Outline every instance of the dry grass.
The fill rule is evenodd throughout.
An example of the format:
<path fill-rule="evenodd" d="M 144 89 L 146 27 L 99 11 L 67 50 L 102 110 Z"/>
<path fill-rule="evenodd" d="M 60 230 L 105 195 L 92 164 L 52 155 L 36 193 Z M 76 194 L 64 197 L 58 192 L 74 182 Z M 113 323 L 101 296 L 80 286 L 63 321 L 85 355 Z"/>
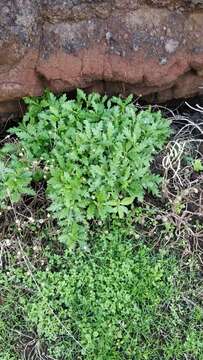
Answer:
<path fill-rule="evenodd" d="M 203 164 L 203 115 L 195 120 L 185 116 L 175 115 L 173 119 L 173 125 L 179 129 L 175 134 L 167 145 L 162 160 L 162 169 L 164 178 L 162 191 L 164 198 L 170 203 L 170 211 L 167 215 L 175 226 L 177 239 L 183 238 L 189 240 L 188 245 L 188 251 L 197 250 L 202 254 L 203 246 L 203 171 L 195 171 L 194 165 L 196 160 Z M 198 107 L 196 110 L 203 114 L 203 109 Z"/>

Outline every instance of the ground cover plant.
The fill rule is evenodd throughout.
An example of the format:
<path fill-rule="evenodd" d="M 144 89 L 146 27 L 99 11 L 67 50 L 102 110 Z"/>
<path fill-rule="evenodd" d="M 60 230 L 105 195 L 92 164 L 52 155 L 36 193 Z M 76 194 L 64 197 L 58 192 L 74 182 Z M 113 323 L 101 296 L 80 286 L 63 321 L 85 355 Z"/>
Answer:
<path fill-rule="evenodd" d="M 0 194 L 1 199 L 0 222 L 0 360 L 49 360 L 96 359 L 199 360 L 203 359 L 203 328 L 201 244 L 202 227 L 201 223 L 202 161 L 201 143 L 202 125 L 186 118 L 180 131 L 180 116 L 173 120 L 173 132 L 170 120 L 152 108 L 138 110 L 132 102 L 132 96 L 127 99 L 116 98 L 108 99 L 97 94 L 87 95 L 78 89 L 77 99 L 68 101 L 65 96 L 56 97 L 48 91 L 42 98 L 26 99 L 28 110 L 23 120 L 17 127 L 10 129 L 1 149 Z"/>
<path fill-rule="evenodd" d="M 77 358 L 92 359 L 182 359 L 184 354 L 191 358 L 201 358 L 203 341 L 201 327 L 203 314 L 198 297 L 198 292 L 200 288 L 198 284 L 199 273 L 194 264 L 190 273 L 183 270 L 178 263 L 178 259 L 172 254 L 162 251 L 156 252 L 139 241 L 136 242 L 127 224 L 124 232 L 123 226 L 114 223 L 110 232 L 104 229 L 91 239 L 92 243 L 89 250 L 85 252 L 79 248 L 74 252 L 66 249 L 63 254 L 56 254 L 48 247 L 44 252 L 47 264 L 46 268 L 42 268 L 35 271 L 35 281 L 40 284 L 41 290 L 37 288 L 26 266 L 10 266 L 9 273 L 9 280 L 7 275 L 1 278 L 5 288 L 13 288 L 7 297 L 6 302 L 11 318 L 13 317 L 12 306 L 18 307 L 21 313 L 18 320 L 15 312 L 15 327 L 23 333 L 26 329 L 32 329 L 38 334 L 41 344 L 45 343 L 48 347 L 50 355 L 55 359 L 73 359 Z M 33 353 L 36 353 L 37 339 L 33 339 Z M 4 322 L 9 315 L 3 313 Z M 187 274 L 187 287 L 184 281 Z"/>

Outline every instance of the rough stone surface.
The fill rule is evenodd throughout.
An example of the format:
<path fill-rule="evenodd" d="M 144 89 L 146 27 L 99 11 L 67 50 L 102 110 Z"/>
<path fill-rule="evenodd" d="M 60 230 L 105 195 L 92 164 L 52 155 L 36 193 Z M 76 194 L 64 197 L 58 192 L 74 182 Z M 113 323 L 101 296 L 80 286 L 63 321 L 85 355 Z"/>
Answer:
<path fill-rule="evenodd" d="M 203 93 L 203 26 L 203 0 L 73 0 L 0 0 L 0 113 L 10 111 L 20 98 L 29 95 L 39 95 L 43 93 L 43 89 L 48 87 L 56 92 L 73 90 L 78 87 L 110 93 L 133 93 L 137 95 L 149 96 L 157 102 L 161 102 L 174 98 L 187 97 Z"/>

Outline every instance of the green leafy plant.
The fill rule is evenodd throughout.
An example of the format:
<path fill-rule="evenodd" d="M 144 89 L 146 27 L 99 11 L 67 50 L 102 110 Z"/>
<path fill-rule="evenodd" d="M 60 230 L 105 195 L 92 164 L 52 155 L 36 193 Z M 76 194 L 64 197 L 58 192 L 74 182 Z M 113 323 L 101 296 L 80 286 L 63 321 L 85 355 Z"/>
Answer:
<path fill-rule="evenodd" d="M 193 168 L 195 172 L 199 172 L 203 171 L 203 164 L 201 160 L 202 159 L 198 159 L 194 160 L 193 164 Z"/>
<path fill-rule="evenodd" d="M 143 201 L 145 190 L 158 195 L 159 176 L 152 173 L 150 169 L 151 162 L 156 152 L 161 149 L 170 133 L 169 122 L 163 118 L 160 112 L 154 112 L 150 109 L 138 112 L 132 102 L 131 96 L 124 100 L 116 97 L 109 99 L 96 94 L 85 95 L 84 91 L 78 90 L 76 100 L 67 101 L 66 96 L 56 97 L 48 91 L 42 99 L 29 98 L 25 100 L 28 105 L 28 111 L 19 126 L 8 131 L 17 137 L 17 142 L 5 145 L 1 151 L 0 198 L 3 203 L 7 200 L 18 202 L 23 194 L 33 195 L 32 181 L 47 180 L 47 198 L 52 201 L 49 208 L 60 227 L 60 241 L 67 244 L 72 245 L 78 240 L 84 242 L 87 238 L 88 229 L 93 221 L 104 221 L 111 216 L 124 217 L 135 200 Z"/>
<path fill-rule="evenodd" d="M 34 331 L 39 342 L 46 345 L 49 355 L 56 359 L 71 360 L 77 358 L 92 360 L 115 359 L 127 359 L 148 360 L 157 359 L 170 360 L 174 359 L 181 360 L 185 357 L 201 359 L 203 348 L 203 338 L 200 324 L 203 319 L 203 312 L 198 299 L 200 288 L 198 284 L 199 271 L 191 266 L 190 271 L 180 265 L 176 256 L 166 250 L 156 252 L 150 247 L 139 241 L 135 242 L 132 227 L 127 225 L 125 221 L 116 219 L 111 228 L 105 227 L 89 239 L 89 247 L 85 249 L 77 248 L 72 251 L 66 248 L 63 255 L 54 251 L 52 247 L 48 247 L 43 253 L 47 266 L 32 271 L 32 276 L 25 265 L 11 266 L 9 272 L 9 280 L 5 274 L 0 274 L 0 281 L 1 289 L 3 283 L 4 308 L 0 308 L 1 319 L 10 318 L 10 322 L 20 333 L 24 333 L 26 328 Z M 13 340 L 8 331 L 8 343 Z M 4 348 L 9 346 L 5 343 Z"/>

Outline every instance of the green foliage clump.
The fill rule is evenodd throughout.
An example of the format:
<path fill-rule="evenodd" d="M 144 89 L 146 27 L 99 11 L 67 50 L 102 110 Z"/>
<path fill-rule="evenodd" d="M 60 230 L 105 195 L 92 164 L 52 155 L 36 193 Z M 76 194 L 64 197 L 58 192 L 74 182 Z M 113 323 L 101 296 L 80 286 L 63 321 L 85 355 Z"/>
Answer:
<path fill-rule="evenodd" d="M 197 295 L 199 291 L 195 277 L 199 274 L 182 271 L 175 256 L 165 251 L 156 252 L 151 248 L 141 243 L 136 245 L 128 227 L 125 231 L 122 225 L 115 224 L 109 233 L 107 229 L 102 229 L 100 234 L 90 240 L 91 246 L 86 250 L 78 248 L 73 251 L 66 249 L 63 255 L 57 254 L 50 248 L 46 249 L 47 269 L 37 269 L 33 274 L 35 282 L 26 268 L 10 268 L 9 292 L 8 299 L 13 290 L 13 298 L 18 305 L 18 309 L 22 309 L 20 324 L 16 324 L 18 331 L 22 328 L 33 329 L 42 343 L 46 344 L 49 354 L 55 359 L 71 360 L 76 358 L 86 360 L 121 359 L 152 360 L 157 359 L 170 360 L 174 359 L 181 360 L 186 356 L 190 358 L 200 359 L 203 352 L 203 341 L 200 324 L 203 319 L 203 312 L 197 302 Z M 13 316 L 14 311 L 10 310 L 7 316 Z M 5 283 L 0 275 L 0 284 Z M 36 287 L 36 281 L 39 285 L 40 289 Z"/>
<path fill-rule="evenodd" d="M 182 246 L 177 238 L 175 226 L 161 209 L 141 204 L 146 191 L 156 195 L 161 178 L 151 172 L 151 165 L 154 155 L 161 149 L 170 133 L 169 122 L 150 109 L 139 112 L 132 103 L 131 97 L 125 100 L 115 97 L 108 99 L 97 94 L 86 95 L 78 89 L 76 100 L 67 101 L 65 96 L 57 98 L 48 91 L 42 99 L 27 99 L 28 111 L 20 125 L 10 130 L 12 140 L 0 150 L 0 199 L 3 210 L 0 216 L 5 223 L 2 227 L 0 290 L 0 360 L 17 360 L 23 356 L 27 359 L 82 360 L 161 360 L 203 360 L 203 337 L 201 329 L 203 318 L 200 270 L 191 259 L 180 259 L 179 250 Z M 40 198 L 30 199 L 39 188 L 45 190 L 47 197 Z M 75 244 L 74 248 L 62 246 L 58 241 L 58 232 L 60 241 L 69 245 Z M 175 240 L 169 247 L 165 246 L 171 236 Z M 47 216 L 47 207 L 57 221 Z M 200 164 L 196 164 L 196 171 L 200 171 Z M 76 240 L 80 241 L 82 246 L 77 246 Z"/>
<path fill-rule="evenodd" d="M 46 197 L 52 201 L 49 209 L 57 220 L 61 229 L 60 240 L 69 245 L 74 244 L 76 240 L 85 241 L 87 237 L 89 223 L 94 220 L 103 221 L 116 214 L 121 218 L 127 213 L 134 200 L 142 201 L 146 190 L 157 195 L 160 176 L 151 173 L 150 166 L 154 155 L 164 144 L 170 132 L 169 127 L 169 121 L 163 118 L 160 112 L 152 112 L 150 109 L 138 112 L 132 102 L 132 96 L 125 100 L 115 97 L 108 99 L 97 94 L 87 95 L 78 89 L 77 99 L 67 101 L 65 94 L 59 98 L 48 92 L 42 99 L 26 99 L 28 106 L 28 111 L 20 125 L 9 132 L 17 136 L 18 142 L 5 145 L 1 151 L 0 194 L 1 201 L 8 199 L 14 202 L 19 201 L 24 194 L 33 195 L 33 189 L 29 184 L 45 179 L 47 183 Z"/>

